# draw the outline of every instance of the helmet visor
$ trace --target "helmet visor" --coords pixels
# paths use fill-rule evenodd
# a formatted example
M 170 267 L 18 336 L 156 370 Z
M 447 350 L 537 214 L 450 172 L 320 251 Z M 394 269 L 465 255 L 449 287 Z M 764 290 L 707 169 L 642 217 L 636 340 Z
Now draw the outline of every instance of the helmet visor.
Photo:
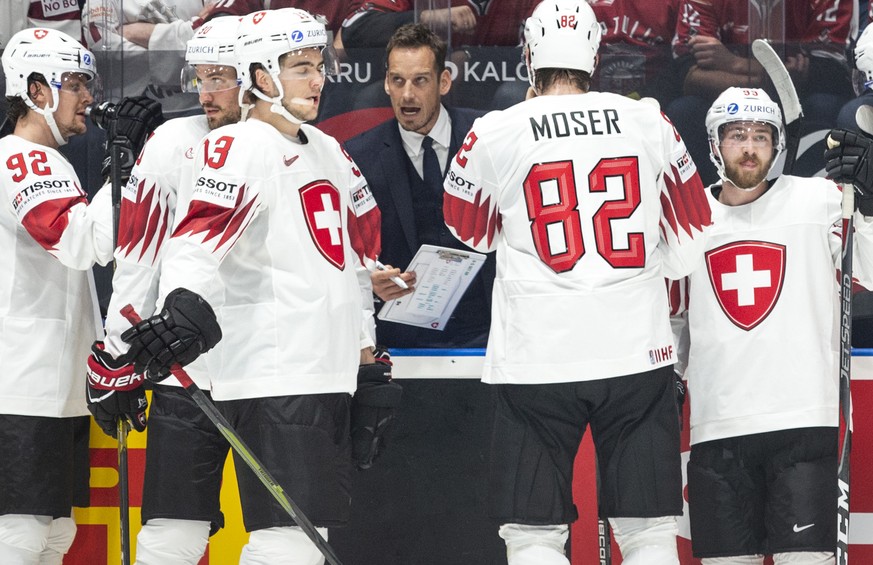
M 760 149 L 774 146 L 774 142 L 775 128 L 770 124 L 759 122 L 753 122 L 746 121 L 742 122 L 730 122 L 721 126 L 719 130 L 719 137 L 721 146 L 733 147 L 750 145 L 753 147 Z
M 280 80 L 299 80 L 310 81 L 319 78 L 323 79 L 327 76 L 337 76 L 339 67 L 335 51 L 332 46 L 322 48 L 313 47 L 290 51 L 280 58 L 282 69 L 279 74 Z
M 211 65 L 202 64 L 198 65 L 187 65 L 182 69 L 181 78 L 181 87 L 183 92 L 190 93 L 199 93 L 203 92 L 212 93 L 226 91 L 240 86 L 241 82 L 237 77 L 237 73 L 235 67 L 223 65 Z
M 52 85 L 60 90 L 58 91 L 81 97 L 89 95 L 95 98 L 100 98 L 102 95 L 102 84 L 98 75 L 91 75 L 88 73 L 73 71 L 69 71 L 61 74 L 59 81 L 52 81 Z

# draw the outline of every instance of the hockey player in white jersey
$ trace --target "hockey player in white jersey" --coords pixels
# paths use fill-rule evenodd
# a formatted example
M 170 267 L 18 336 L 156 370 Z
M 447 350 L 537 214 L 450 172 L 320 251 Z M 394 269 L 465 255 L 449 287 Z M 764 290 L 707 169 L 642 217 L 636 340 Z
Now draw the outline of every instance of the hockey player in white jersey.
M 498 252 L 491 330 L 482 379 L 498 388 L 489 477 L 491 515 L 500 521 L 510 565 L 567 565 L 564 549 L 570 523 L 577 518 L 571 491 L 573 462 L 587 424 L 592 430 L 602 482 L 600 515 L 609 519 L 626 564 L 678 564 L 676 516 L 682 513 L 679 431 L 672 370 L 675 354 L 663 277 L 687 274 L 700 260 L 711 216 L 700 179 L 680 137 L 656 106 L 608 93 L 588 92 L 602 32 L 590 7 L 583 0 L 549 0 L 538 5 L 525 25 L 525 53 L 535 98 L 477 120 L 454 159 L 445 183 L 445 222 L 461 241 L 479 250 Z
M 122 335 L 137 366 L 157 378 L 175 361 L 187 362 L 216 341 L 208 306 L 214 307 L 224 338 L 205 358 L 216 403 L 241 436 L 321 532 L 348 521 L 351 457 L 349 396 L 355 389 L 361 350 L 373 346 L 372 334 L 364 331 L 361 284 L 369 288 L 369 278 L 353 245 L 352 232 L 378 234 L 378 213 L 365 181 L 334 139 L 303 123 L 316 117 L 325 78 L 327 35 L 323 24 L 303 10 L 260 11 L 243 18 L 236 45 L 237 67 L 248 112 L 248 120 L 211 131 L 194 152 L 196 177 L 189 206 L 167 242 L 161 273 L 159 302 L 163 310 Z M 237 467 L 245 528 L 252 532 L 239 563 L 314 564 L 323 562 L 316 548 L 240 460 Z
M 88 441 L 89 423 L 81 371 L 100 322 L 90 269 L 96 263 L 107 264 L 112 258 L 112 223 L 108 189 L 99 191 L 90 205 L 73 167 L 57 150 L 71 137 L 86 132 L 85 108 L 92 102 L 91 88 L 96 75 L 93 55 L 67 34 L 47 28 L 28 28 L 13 35 L 1 56 L 13 133 L 0 139 L 0 187 L 6 203 L 0 216 L 0 255 L 4 270 L 0 282 L 0 450 L 0 563 L 7 565 L 60 564 L 75 536 L 72 506 L 88 506 Z
M 714 220 L 705 253 L 686 280 L 690 305 L 678 304 L 677 311 L 687 319 L 688 361 L 685 373 L 691 398 L 691 450 L 688 474 L 691 532 L 694 555 L 706 565 L 733 563 L 761 564 L 769 553 L 777 564 L 833 564 L 837 537 L 838 374 L 839 290 L 836 272 L 840 265 L 841 193 L 835 182 L 821 178 L 803 178 L 783 175 L 771 180 L 766 179 L 786 141 L 780 109 L 762 89 L 732 87 L 724 91 L 707 111 L 706 124 L 712 157 L 722 181 L 706 189 Z M 856 212 L 856 275 L 869 271 L 873 222 Z
M 116 251 L 112 296 L 107 310 L 105 348 L 98 344 L 89 363 L 89 376 L 95 387 L 89 390 L 92 411 L 106 433 L 114 435 L 119 416 L 134 421 L 139 410 L 134 401 L 105 403 L 106 395 L 96 388 L 102 382 L 112 382 L 112 376 L 132 373 L 132 367 L 120 360 L 129 347 L 119 337 L 131 325 L 119 311 L 129 303 L 144 317 L 155 312 L 162 255 L 172 230 L 177 209 L 191 198 L 181 190 L 191 191 L 195 151 L 201 139 L 212 129 L 240 121 L 239 88 L 234 53 L 239 17 L 218 18 L 200 27 L 188 44 L 182 87 L 184 91 L 198 93 L 204 114 L 171 120 L 155 130 L 133 168 L 122 194 L 120 229 Z M 229 444 L 172 376 L 153 387 L 141 514 L 143 526 L 137 537 L 136 565 L 195 565 L 204 553 L 210 536 L 224 526 L 218 497 Z M 195 361 L 186 369 L 203 391 L 211 389 L 203 361 Z M 140 381 L 129 391 L 117 390 L 114 396 L 137 397 L 144 394 Z

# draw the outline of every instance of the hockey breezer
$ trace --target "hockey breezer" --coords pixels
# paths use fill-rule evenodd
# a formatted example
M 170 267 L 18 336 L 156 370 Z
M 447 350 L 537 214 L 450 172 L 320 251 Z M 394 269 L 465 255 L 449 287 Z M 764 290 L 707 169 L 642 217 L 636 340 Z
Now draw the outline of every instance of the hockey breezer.
M 311 522 L 253 453 L 226 419 L 211 402 L 180 365 L 176 363 L 171 366 L 170 371 L 226 439 L 233 449 L 267 488 L 270 493 L 279 504 L 284 509 L 316 546 L 330 565 L 342 565 L 337 555 Z M 140 325 L 143 321 L 130 304 L 121 309 L 122 315 L 135 326 Z
M 788 175 L 792 172 L 797 156 L 803 112 L 795 87 L 787 70 L 782 61 L 767 40 L 757 39 L 752 44 L 752 51 L 754 56 L 763 67 L 775 88 L 781 105 L 784 117 L 786 141 L 786 148 L 785 159 L 782 173 Z

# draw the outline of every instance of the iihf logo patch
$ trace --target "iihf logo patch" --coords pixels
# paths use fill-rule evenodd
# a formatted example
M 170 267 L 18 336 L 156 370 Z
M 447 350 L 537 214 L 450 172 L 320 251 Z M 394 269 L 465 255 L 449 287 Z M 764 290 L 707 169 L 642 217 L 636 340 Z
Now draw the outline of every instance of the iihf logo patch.
M 668 345 L 661 347 L 657 347 L 649 350 L 649 359 L 651 365 L 660 364 L 674 360 L 674 351 L 672 345 Z
M 300 30 L 295 30 L 290 34 L 291 39 L 294 43 L 298 43 L 302 41 L 303 39 L 303 34 Z

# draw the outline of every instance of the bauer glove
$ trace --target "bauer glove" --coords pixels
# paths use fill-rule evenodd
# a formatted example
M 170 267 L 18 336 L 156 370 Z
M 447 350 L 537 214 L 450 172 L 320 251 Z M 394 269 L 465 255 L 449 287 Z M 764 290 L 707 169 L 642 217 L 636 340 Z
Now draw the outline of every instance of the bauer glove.
M 175 364 L 185 366 L 216 345 L 223 335 L 211 306 L 198 294 L 183 288 L 177 288 L 168 294 L 161 312 L 140 322 L 122 334 L 122 340 L 130 344 L 130 349 L 124 357 L 134 363 L 136 371 L 144 373 L 149 380 L 159 382 L 170 375 L 170 368 Z
M 143 431 L 147 425 L 146 410 L 148 404 L 143 385 L 143 374 L 135 372 L 133 365 L 124 361 L 115 359 L 105 351 L 103 342 L 97 341 L 92 346 L 92 351 L 87 364 L 87 386 L 86 393 L 88 408 L 97 423 L 106 434 L 113 437 L 117 437 L 117 422 L 119 418 L 127 418 L 134 430 Z
M 839 144 L 826 150 L 824 154 L 827 176 L 836 182 L 853 184 L 856 191 L 856 207 L 864 216 L 873 216 L 873 162 L 871 162 L 873 143 L 873 139 L 864 134 L 841 129 L 833 129 L 828 135 L 828 144 L 835 142 Z
M 164 120 L 160 103 L 145 96 L 125 97 L 115 106 L 110 119 L 106 147 L 101 172 L 104 179 L 110 174 L 111 160 L 111 150 L 113 143 L 120 148 L 119 152 L 121 177 L 122 184 L 126 183 L 129 178 L 135 162 L 149 136 Z
M 378 348 L 375 353 L 376 363 L 361 365 L 358 372 L 358 386 L 351 403 L 351 431 L 353 460 L 357 468 L 362 470 L 370 468 L 383 450 L 387 433 L 396 415 L 396 409 L 400 403 L 402 392 L 401 386 L 391 380 L 391 363 L 389 354 L 386 350 Z

